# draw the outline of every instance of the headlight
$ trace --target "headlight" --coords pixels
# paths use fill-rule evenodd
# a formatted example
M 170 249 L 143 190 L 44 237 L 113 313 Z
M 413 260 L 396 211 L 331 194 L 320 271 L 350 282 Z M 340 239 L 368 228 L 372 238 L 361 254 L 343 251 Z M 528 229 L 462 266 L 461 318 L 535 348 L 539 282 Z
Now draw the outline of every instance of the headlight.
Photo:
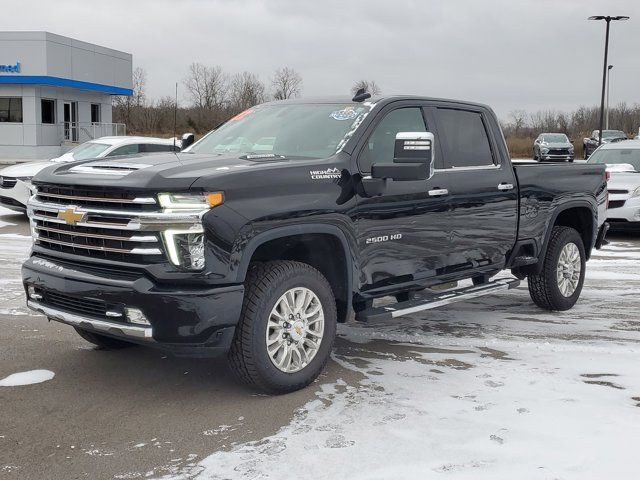
M 169 193 L 164 193 L 158 194 L 158 201 L 163 209 L 172 211 L 173 210 L 190 210 L 199 211 L 208 209 L 219 205 L 223 203 L 224 197 L 222 192 L 215 192 L 211 193 L 193 194 Z
M 546 154 L 549 152 L 549 149 L 545 147 L 544 146 L 541 150 L 541 153 Z
M 205 267 L 204 244 L 204 234 L 202 228 L 187 230 L 167 230 L 163 232 L 169 258 L 174 265 L 193 270 L 201 270 Z
M 204 249 L 205 239 L 204 230 L 200 222 L 196 220 L 191 228 L 181 229 L 169 229 L 162 232 L 170 262 L 176 266 L 192 270 L 202 270 L 205 266 L 205 253 Z M 222 192 L 196 194 L 184 193 L 164 193 L 158 194 L 158 200 L 165 213 L 194 213 L 199 218 L 210 209 L 223 203 L 225 198 Z
M 640 186 L 633 191 L 631 198 L 638 197 L 640 197 Z
M 574 146 L 569 146 L 568 150 L 570 151 L 568 152 L 574 152 Z

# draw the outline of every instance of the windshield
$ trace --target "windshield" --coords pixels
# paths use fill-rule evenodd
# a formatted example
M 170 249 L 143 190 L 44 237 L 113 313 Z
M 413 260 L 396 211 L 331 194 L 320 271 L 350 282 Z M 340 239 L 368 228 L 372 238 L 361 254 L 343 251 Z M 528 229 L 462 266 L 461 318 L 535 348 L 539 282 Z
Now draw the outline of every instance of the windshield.
M 82 160 L 94 158 L 98 157 L 102 153 L 108 149 L 112 145 L 94 142 L 86 142 L 73 149 L 68 152 L 75 160 Z
M 341 149 L 372 108 L 374 104 L 367 102 L 362 104 L 289 104 L 263 105 L 248 109 L 232 118 L 216 130 L 208 134 L 185 151 L 189 153 L 248 155 L 283 156 L 289 158 L 325 158 L 333 155 Z
M 609 130 L 604 130 L 603 133 L 603 138 L 626 138 L 626 134 L 625 133 L 621 131 Z
M 553 143 L 569 143 L 569 141 L 566 135 L 562 134 L 548 134 L 550 135 L 545 135 L 543 136 L 543 140 L 544 142 Z
M 613 165 L 618 164 L 629 164 L 633 166 L 636 172 L 640 172 L 640 148 L 626 148 L 624 149 L 598 149 L 592 154 L 588 160 L 588 163 L 607 164 Z

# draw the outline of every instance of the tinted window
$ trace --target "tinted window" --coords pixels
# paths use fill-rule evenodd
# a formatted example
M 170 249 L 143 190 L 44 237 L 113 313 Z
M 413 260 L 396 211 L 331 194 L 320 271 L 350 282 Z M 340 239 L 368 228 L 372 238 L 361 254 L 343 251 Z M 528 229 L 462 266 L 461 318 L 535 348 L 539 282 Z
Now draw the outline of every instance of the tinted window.
M 0 122 L 23 122 L 22 107 L 22 98 L 16 97 L 0 97 Z
M 175 151 L 179 151 L 179 149 L 176 145 L 175 149 L 174 146 L 170 144 L 140 144 L 140 152 L 145 153 L 162 152 Z
M 113 151 L 108 154 L 107 157 L 126 155 L 130 155 L 139 153 L 139 144 L 131 144 L 129 145 L 125 145 L 117 148 Z
M 47 99 L 41 99 L 41 120 L 43 124 L 55 124 L 55 100 Z
M 361 153 L 359 160 L 360 169 L 364 172 L 370 172 L 372 163 L 393 163 L 394 149 L 396 134 L 400 132 L 427 132 L 421 109 L 417 107 L 411 107 L 394 110 L 387 114 L 375 128 L 369 138 L 367 143 Z
M 94 123 L 99 123 L 101 120 L 101 108 L 100 104 L 91 104 L 91 122 Z
M 445 156 L 446 167 L 466 167 L 494 165 L 494 163 L 488 136 L 480 113 L 468 111 L 451 109 L 445 109 L 439 108 L 437 112 L 438 124 L 438 133 L 440 144 Z

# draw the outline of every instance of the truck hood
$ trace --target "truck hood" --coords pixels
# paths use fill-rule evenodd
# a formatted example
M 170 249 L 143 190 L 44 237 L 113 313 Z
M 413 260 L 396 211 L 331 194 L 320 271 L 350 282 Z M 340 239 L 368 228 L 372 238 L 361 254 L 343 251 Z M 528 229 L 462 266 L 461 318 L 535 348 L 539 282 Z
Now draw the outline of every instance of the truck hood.
M 201 176 L 224 176 L 244 170 L 267 168 L 275 163 L 288 163 L 288 161 L 272 159 L 268 161 L 262 160 L 258 161 L 241 159 L 236 156 L 219 156 L 207 154 L 169 153 L 163 154 L 129 156 L 116 159 L 105 158 L 65 163 L 48 163 L 49 168 L 45 168 L 33 178 L 33 184 L 55 184 L 93 186 L 116 186 L 122 188 L 147 189 L 173 191 L 186 190 Z
M 19 164 L 12 165 L 0 170 L 0 176 L 19 178 L 31 178 L 46 167 L 53 165 L 52 161 L 32 161 L 34 162 L 17 163 Z
M 574 146 L 570 143 L 562 142 L 550 142 L 542 144 L 541 143 L 541 147 L 546 148 L 552 149 L 567 148 L 573 147 Z

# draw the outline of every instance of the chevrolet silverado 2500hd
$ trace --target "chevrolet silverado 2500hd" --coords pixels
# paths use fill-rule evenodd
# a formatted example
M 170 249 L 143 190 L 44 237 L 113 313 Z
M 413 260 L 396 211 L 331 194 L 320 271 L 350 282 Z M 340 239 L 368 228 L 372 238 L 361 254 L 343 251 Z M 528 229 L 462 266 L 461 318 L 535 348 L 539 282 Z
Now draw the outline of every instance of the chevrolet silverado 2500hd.
M 237 115 L 181 153 L 73 162 L 48 168 L 32 179 L 37 190 L 28 205 L 34 239 L 33 252 L 22 268 L 28 306 L 54 320 L 73 326 L 81 337 L 102 347 L 117 348 L 138 344 L 155 346 L 178 355 L 203 356 L 225 353 L 239 378 L 269 392 L 285 392 L 304 387 L 316 378 L 328 360 L 338 324 L 355 312 L 356 321 L 380 321 L 515 287 L 525 277 L 534 303 L 547 310 L 569 310 L 579 298 L 590 252 L 601 245 L 605 232 L 607 191 L 604 165 L 511 163 L 497 119 L 488 107 L 473 103 L 417 97 L 368 98 L 362 94 L 350 99 L 290 100 L 259 105 Z M 442 285 L 471 279 L 473 285 L 443 290 Z M 398 302 L 380 307 L 373 300 L 393 296 Z M 491 279 L 505 268 L 515 277 Z

